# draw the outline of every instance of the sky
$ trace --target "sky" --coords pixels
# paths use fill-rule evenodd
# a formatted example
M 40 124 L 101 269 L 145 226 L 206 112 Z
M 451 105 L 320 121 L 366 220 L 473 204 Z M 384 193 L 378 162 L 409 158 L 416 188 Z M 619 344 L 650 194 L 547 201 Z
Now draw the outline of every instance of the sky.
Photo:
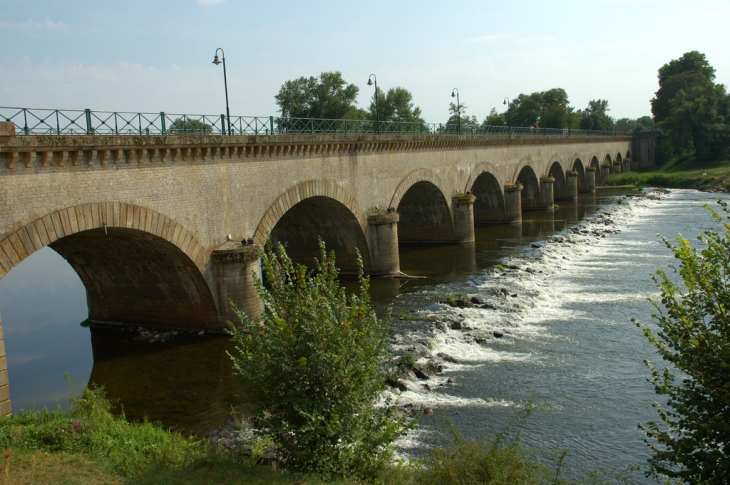
M 369 74 L 376 74 L 380 90 L 401 86 L 411 91 L 427 122 L 446 122 L 452 89 L 457 88 L 468 113 L 482 121 L 492 107 L 504 112 L 503 98 L 561 87 L 567 91 L 572 107 L 584 109 L 590 99 L 608 99 L 611 116 L 634 118 L 650 114 L 650 100 L 657 88 L 656 72 L 663 64 L 693 49 L 704 53 L 717 71 L 717 82 L 730 85 L 730 3 L 726 1 L 623 0 L 417 1 L 367 1 L 125 0 L 0 0 L 0 106 L 187 114 L 220 114 L 226 110 L 222 67 L 211 64 L 217 47 L 225 51 L 231 115 L 260 116 L 278 115 L 275 97 L 284 81 L 327 71 L 341 71 L 345 80 L 359 86 L 358 106 L 366 108 L 374 91 L 367 84 Z

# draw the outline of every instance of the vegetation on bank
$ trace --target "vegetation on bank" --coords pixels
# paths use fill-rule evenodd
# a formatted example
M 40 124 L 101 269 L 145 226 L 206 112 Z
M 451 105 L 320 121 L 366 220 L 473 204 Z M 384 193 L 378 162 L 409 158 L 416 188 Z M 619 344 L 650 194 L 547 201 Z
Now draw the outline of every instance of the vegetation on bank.
M 647 187 L 680 188 L 713 191 L 730 191 L 730 159 L 715 160 L 709 157 L 704 157 L 693 155 L 685 155 L 672 159 L 664 164 L 652 167 L 643 168 L 636 171 L 619 174 L 611 175 L 608 182 L 608 186 L 633 185 L 640 188 Z

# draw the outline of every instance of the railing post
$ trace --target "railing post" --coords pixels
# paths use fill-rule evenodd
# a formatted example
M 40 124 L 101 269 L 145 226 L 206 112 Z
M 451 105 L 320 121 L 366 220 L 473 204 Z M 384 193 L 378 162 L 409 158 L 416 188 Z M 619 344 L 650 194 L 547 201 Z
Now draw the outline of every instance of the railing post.
M 117 135 L 119 134 L 118 130 L 117 113 L 118 112 L 114 112 L 114 116 L 115 130 L 115 135 Z
M 60 135 L 60 126 L 58 110 L 55 110 L 56 119 L 57 131 L 57 135 Z
M 24 131 L 25 135 L 27 135 L 29 134 L 29 130 L 27 120 L 27 110 L 25 109 L 23 109 L 24 119 Z
M 270 124 L 270 132 L 273 136 L 274 132 L 273 123 L 273 116 L 270 116 L 270 120 L 269 118 Z
M 165 113 L 164 112 L 160 112 L 161 124 L 161 131 L 163 135 L 166 134 L 165 115 Z
M 91 110 L 89 109 L 85 109 L 86 127 L 86 131 L 87 135 L 89 135 L 93 134 L 93 129 L 91 123 Z
M 141 113 L 138 113 L 138 119 L 139 135 L 142 135 L 141 116 Z
M 224 135 L 225 133 L 225 115 L 223 114 L 220 115 L 221 125 L 221 135 Z

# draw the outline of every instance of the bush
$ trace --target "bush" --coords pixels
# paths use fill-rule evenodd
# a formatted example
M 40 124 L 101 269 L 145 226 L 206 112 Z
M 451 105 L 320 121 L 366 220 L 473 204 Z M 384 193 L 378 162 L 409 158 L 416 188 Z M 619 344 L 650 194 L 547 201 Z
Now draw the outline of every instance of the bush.
M 233 359 L 235 371 L 242 378 L 245 392 L 257 406 L 258 425 L 273 438 L 284 466 L 289 470 L 315 474 L 328 478 L 340 477 L 373 478 L 391 458 L 391 441 L 404 433 L 404 421 L 395 418 L 386 408 L 375 406 L 386 379 L 384 365 L 388 355 L 385 340 L 390 328 L 390 319 L 379 320 L 370 307 L 368 278 L 363 275 L 361 259 L 358 254 L 360 294 L 348 296 L 340 285 L 333 252 L 328 253 L 320 240 L 321 255 L 314 273 L 302 265 L 294 265 L 280 244 L 275 251 L 269 241 L 261 257 L 266 286 L 258 284 L 257 288 L 266 310 L 262 321 L 252 321 L 238 311 L 245 332 L 229 325 L 238 353 Z
M 684 288 L 680 288 L 662 270 L 653 279 L 661 291 L 661 302 L 650 300 L 659 313 L 651 315 L 660 329 L 657 333 L 633 319 L 666 362 L 672 365 L 660 371 L 647 361 L 656 394 L 668 397 L 668 409 L 654 403 L 663 425 L 652 422 L 638 426 L 646 432 L 646 441 L 654 453 L 650 459 L 647 474 L 656 477 L 666 476 L 679 479 L 689 484 L 712 483 L 730 483 L 727 473 L 730 467 L 730 315 L 730 222 L 708 207 L 712 214 L 723 226 L 724 233 L 706 232 L 697 237 L 705 247 L 699 254 L 680 234 L 676 246 L 664 239 L 665 244 L 679 261 L 679 272 Z M 719 201 L 723 211 L 728 212 L 727 203 Z

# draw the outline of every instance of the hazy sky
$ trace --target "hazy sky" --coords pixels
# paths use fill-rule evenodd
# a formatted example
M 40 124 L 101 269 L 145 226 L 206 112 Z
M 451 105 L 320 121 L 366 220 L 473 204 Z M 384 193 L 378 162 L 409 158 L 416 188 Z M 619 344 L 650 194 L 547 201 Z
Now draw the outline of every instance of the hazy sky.
M 36 107 L 201 114 L 224 113 L 223 67 L 211 64 L 216 47 L 225 48 L 232 115 L 276 115 L 275 95 L 285 80 L 339 69 L 347 81 L 360 86 L 359 106 L 367 107 L 373 89 L 366 85 L 369 73 L 376 73 L 380 89 L 401 86 L 410 89 L 427 122 L 446 121 L 451 90 L 457 86 L 468 113 L 482 120 L 493 106 L 503 111 L 502 98 L 558 87 L 566 89 L 573 107 L 584 108 L 590 99 L 608 99 L 612 117 L 636 117 L 650 114 L 649 101 L 657 89 L 656 72 L 661 65 L 691 50 L 703 51 L 717 71 L 717 82 L 730 84 L 730 5 L 728 1 L 619 0 L 563 1 L 363 1 L 125 0 L 0 0 L 0 106 Z

